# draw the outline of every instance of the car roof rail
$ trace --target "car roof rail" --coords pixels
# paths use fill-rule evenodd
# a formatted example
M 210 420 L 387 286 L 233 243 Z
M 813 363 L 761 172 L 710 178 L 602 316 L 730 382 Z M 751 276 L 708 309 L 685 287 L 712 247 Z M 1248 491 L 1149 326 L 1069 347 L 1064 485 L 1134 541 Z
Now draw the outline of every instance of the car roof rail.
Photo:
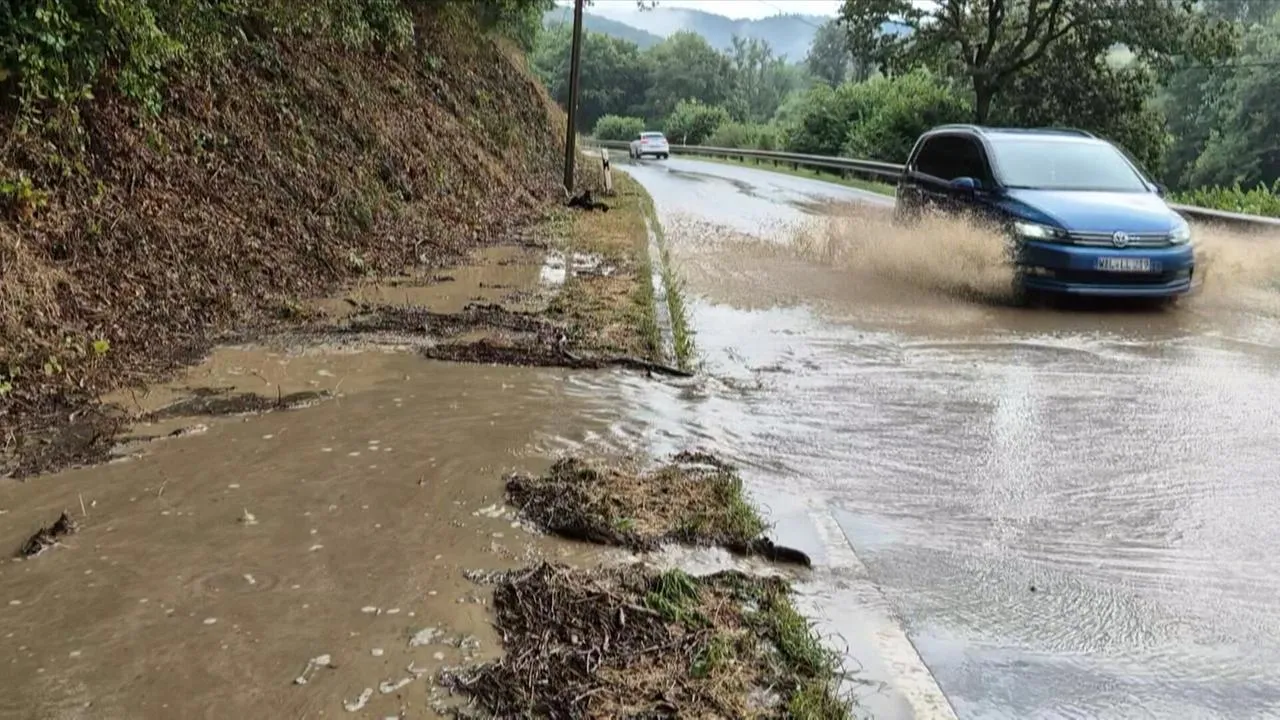
M 934 127 L 930 132 L 936 131 L 953 130 L 967 130 L 975 132 L 981 132 L 982 128 L 973 124 L 954 123 L 952 124 L 946 124 Z
M 1043 128 L 1043 130 L 1065 134 L 1075 135 L 1090 138 L 1097 138 L 1094 134 L 1082 129 L 1066 127 L 1054 127 L 1050 128 Z
M 1092 138 L 1096 139 L 1095 135 L 1087 131 L 1081 129 L 1066 127 L 1045 127 L 1027 128 L 1005 127 L 994 127 L 990 128 L 984 128 L 985 131 L 996 134 L 1002 133 L 1013 134 L 1047 134 L 1068 135 L 1080 137 Z

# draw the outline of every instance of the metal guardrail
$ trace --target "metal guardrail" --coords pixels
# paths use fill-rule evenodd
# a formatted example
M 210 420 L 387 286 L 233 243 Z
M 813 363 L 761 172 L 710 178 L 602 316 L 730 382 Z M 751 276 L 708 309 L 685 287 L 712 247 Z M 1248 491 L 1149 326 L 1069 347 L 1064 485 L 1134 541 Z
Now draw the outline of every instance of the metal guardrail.
M 757 159 L 802 166 L 845 171 L 885 179 L 895 180 L 902 174 L 904 166 L 900 164 L 848 158 L 750 149 L 740 149 L 682 145 L 671 144 L 670 149 L 671 154 L 746 159 Z M 1203 222 L 1211 222 L 1251 229 L 1280 228 L 1280 219 L 1170 203 L 1171 208 L 1191 219 Z M 592 141 L 600 147 L 629 151 L 630 143 L 625 141 L 598 141 Z

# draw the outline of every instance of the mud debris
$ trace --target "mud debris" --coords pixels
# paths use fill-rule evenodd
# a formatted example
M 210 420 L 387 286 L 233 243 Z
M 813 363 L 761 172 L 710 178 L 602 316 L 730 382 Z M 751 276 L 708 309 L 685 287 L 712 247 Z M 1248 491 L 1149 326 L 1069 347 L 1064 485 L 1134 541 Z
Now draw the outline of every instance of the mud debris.
M 840 674 L 835 655 L 822 647 L 803 618 L 790 606 L 787 583 L 779 578 L 757 578 L 730 571 L 698 579 L 677 570 L 660 573 L 637 566 L 585 570 L 546 563 L 509 573 L 494 591 L 496 621 L 506 651 L 503 658 L 472 667 L 443 671 L 441 683 L 471 700 L 471 705 L 452 710 L 458 717 L 586 717 L 811 718 L 822 720 L 848 717 L 852 705 L 838 693 Z
M 55 522 L 36 531 L 22 546 L 18 552 L 18 557 L 29 558 L 35 557 L 52 547 L 59 545 L 64 537 L 75 533 L 78 529 L 77 522 L 64 510 Z
M 560 344 L 522 344 L 516 345 L 497 342 L 486 338 L 474 342 L 456 343 L 443 343 L 424 349 L 423 353 L 427 358 L 457 362 L 538 367 L 558 367 L 572 369 L 595 370 L 614 368 L 629 369 L 667 377 L 688 378 L 695 376 L 692 372 L 666 365 L 628 356 L 605 357 L 579 356 L 568 351 Z
M 78 399 L 73 402 L 59 403 L 40 412 L 38 417 L 32 418 L 29 411 L 12 407 L 0 409 L 0 426 L 8 422 L 4 414 L 12 411 L 23 416 L 23 420 L 0 449 L 0 477 L 23 478 L 56 469 L 95 464 L 111 457 L 115 437 L 129 422 L 126 411 L 114 406 Z
M 593 195 L 589 189 L 585 189 L 579 194 L 570 198 L 566 203 L 567 207 L 575 208 L 588 211 L 593 210 L 598 210 L 603 212 L 607 212 L 611 209 L 608 204 L 594 199 Z
M 809 565 L 811 560 L 801 552 L 772 544 L 764 535 L 767 528 L 745 496 L 742 482 L 734 467 L 707 453 L 681 452 L 661 467 L 646 471 L 630 466 L 612 465 L 570 457 L 558 461 L 545 476 L 513 475 L 506 479 L 508 498 L 532 524 L 550 533 L 577 540 L 625 547 L 638 552 L 656 551 L 663 543 L 682 543 L 700 546 L 718 545 L 734 553 L 761 556 L 774 560 Z
M 146 414 L 141 419 L 145 422 L 155 422 L 168 419 L 198 416 L 223 416 L 257 414 L 277 410 L 293 410 L 312 406 L 332 396 L 327 391 L 306 391 L 271 397 L 253 393 L 235 393 L 233 388 L 222 389 L 214 388 L 197 388 L 192 396 Z
M 534 313 L 511 310 L 494 303 L 471 303 L 458 313 L 439 313 L 422 307 L 387 305 L 368 306 L 365 312 L 350 319 L 341 330 L 348 333 L 390 332 L 426 334 L 435 337 L 454 337 L 476 330 L 498 330 L 513 333 L 525 333 L 556 338 L 564 334 L 564 329 Z

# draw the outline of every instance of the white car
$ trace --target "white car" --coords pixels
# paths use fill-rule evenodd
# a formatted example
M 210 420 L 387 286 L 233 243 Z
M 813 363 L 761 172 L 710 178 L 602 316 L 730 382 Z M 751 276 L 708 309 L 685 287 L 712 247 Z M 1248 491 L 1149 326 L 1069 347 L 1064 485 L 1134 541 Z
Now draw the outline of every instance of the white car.
M 639 159 L 647 155 L 664 159 L 669 157 L 670 148 L 667 140 L 662 132 L 643 132 L 630 142 L 629 157 Z

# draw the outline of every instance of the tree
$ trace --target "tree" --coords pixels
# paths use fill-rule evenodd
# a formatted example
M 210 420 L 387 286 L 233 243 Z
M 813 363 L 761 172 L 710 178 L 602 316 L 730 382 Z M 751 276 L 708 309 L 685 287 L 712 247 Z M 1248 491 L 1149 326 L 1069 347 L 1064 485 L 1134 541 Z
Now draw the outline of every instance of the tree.
M 1280 177 L 1280 87 L 1280 9 L 1263 25 L 1254 25 L 1247 34 L 1239 65 L 1217 85 L 1210 105 L 1212 113 L 1202 151 L 1187 172 L 1184 183 L 1190 186 L 1211 185 L 1274 186 Z
M 580 71 L 579 105 L 577 119 L 577 127 L 582 130 L 592 129 L 599 118 L 607 114 L 622 115 L 639 115 L 643 109 L 637 102 L 646 93 L 650 78 L 649 61 L 634 43 L 594 32 L 584 32 Z M 569 69 L 571 50 L 571 28 L 563 25 L 542 32 L 532 59 L 533 70 L 542 80 L 552 97 L 562 106 L 567 107 L 569 96 Z
M 814 77 L 834 87 L 844 82 L 851 70 L 852 58 L 848 35 L 838 20 L 832 20 L 819 27 L 805 61 L 806 68 Z
M 649 90 L 646 94 L 648 115 L 652 118 L 666 117 L 673 112 L 680 101 L 696 98 L 709 105 L 723 105 L 730 97 L 733 90 L 732 70 L 729 58 L 712 47 L 701 36 L 691 32 L 683 31 L 672 35 L 647 53 L 651 62 Z
M 1090 55 L 1076 46 L 1072 38 L 1057 44 L 1048 51 L 1044 64 L 1014 78 L 1008 87 L 1001 105 L 992 112 L 992 121 L 997 124 L 1030 127 L 1075 127 L 1085 129 L 1115 142 L 1125 149 L 1149 172 L 1158 176 L 1163 168 L 1163 157 L 1168 141 L 1165 119 L 1155 100 L 1157 89 L 1155 73 L 1142 63 L 1132 63 L 1119 67 L 1111 65 L 1104 55 Z M 1062 67 L 1071 67 L 1071 72 L 1055 71 Z
M 1166 69 L 1176 57 L 1187 55 L 1205 62 L 1230 55 L 1234 39 L 1230 24 L 1198 11 L 1194 0 L 944 0 L 921 4 L 910 0 L 845 0 L 841 13 L 853 52 L 871 57 L 889 71 L 925 64 L 965 79 L 972 89 L 975 122 L 986 123 L 994 103 L 1017 79 L 1039 67 L 1056 46 L 1070 44 L 1081 54 L 1071 58 L 1060 52 L 1056 58 L 1069 64 L 1053 68 L 1055 73 L 1067 76 L 1119 44 L 1127 47 L 1143 62 Z M 910 31 L 900 35 L 882 33 L 883 25 L 894 21 Z
M 768 42 L 757 38 L 746 39 L 736 36 L 732 38 L 733 48 L 730 58 L 732 63 L 734 93 L 733 98 L 740 106 L 739 112 L 733 113 L 738 120 L 760 121 L 770 119 L 787 93 L 800 85 L 800 79 L 796 71 L 789 67 L 783 58 L 775 57 Z

